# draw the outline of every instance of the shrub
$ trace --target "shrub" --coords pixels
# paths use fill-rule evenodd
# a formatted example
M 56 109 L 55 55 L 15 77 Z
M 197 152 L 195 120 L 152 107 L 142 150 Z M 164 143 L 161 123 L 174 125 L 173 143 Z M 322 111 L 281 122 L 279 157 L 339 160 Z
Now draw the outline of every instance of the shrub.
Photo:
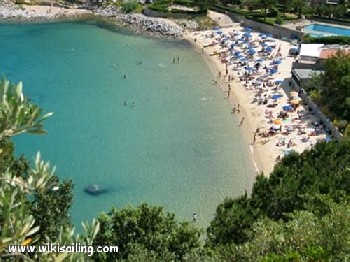
M 284 20 L 283 21 L 283 17 L 282 19 L 279 15 L 275 20 L 275 23 L 279 25 L 282 25 Z
M 138 6 L 138 2 L 135 0 L 131 0 L 124 2 L 122 5 L 122 10 L 127 13 L 134 12 L 132 11 L 136 10 L 137 6 Z

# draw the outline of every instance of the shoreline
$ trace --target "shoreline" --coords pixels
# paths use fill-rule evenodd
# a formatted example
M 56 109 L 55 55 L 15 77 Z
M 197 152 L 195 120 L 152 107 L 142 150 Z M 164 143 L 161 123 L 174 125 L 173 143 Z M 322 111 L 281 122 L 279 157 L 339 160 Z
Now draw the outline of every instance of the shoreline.
M 110 23 L 121 28 L 127 28 L 132 32 L 145 36 L 169 38 L 166 34 L 146 30 L 139 24 L 133 24 L 132 21 L 137 17 L 150 19 L 142 15 L 126 16 L 115 9 L 90 10 L 84 9 L 66 9 L 58 7 L 44 6 L 25 6 L 24 10 L 15 16 L 6 18 L 3 18 L 0 12 L 0 22 L 7 22 L 23 23 L 30 22 L 58 22 L 66 20 L 72 20 L 88 18 L 100 19 L 104 22 Z M 231 82 L 233 89 L 232 96 L 226 101 L 232 106 L 237 102 L 241 104 L 241 113 L 233 117 L 245 117 L 245 122 L 241 129 L 241 136 L 247 144 L 249 152 L 251 153 L 250 157 L 257 173 L 263 172 L 266 176 L 272 171 L 275 161 L 262 159 L 260 151 L 251 146 L 249 142 L 252 133 L 254 132 L 253 121 L 250 116 L 250 112 L 237 87 L 240 83 L 236 80 Z M 190 42 L 197 52 L 201 53 L 214 78 L 218 71 L 225 72 L 225 66 L 220 61 L 215 59 L 218 56 L 210 56 L 211 48 L 206 48 L 202 54 L 202 47 L 203 43 L 199 41 L 195 43 L 194 40 L 197 35 L 207 31 L 197 31 L 193 32 L 185 31 L 180 31 L 182 32 L 170 38 L 184 39 Z M 176 25 L 174 21 L 169 19 L 149 18 L 153 20 L 163 21 L 166 25 Z M 226 20 L 225 28 L 240 28 L 239 24 L 234 25 L 231 19 Z M 220 79 L 218 86 L 226 96 L 225 90 L 228 83 Z
M 200 31 L 190 31 L 183 28 L 170 19 L 146 17 L 140 14 L 125 14 L 113 7 L 102 9 L 95 8 L 94 10 L 80 9 L 63 9 L 59 7 L 51 7 L 33 6 L 28 9 L 36 15 L 29 20 L 27 14 L 18 21 L 18 17 L 4 18 L 0 9 L 0 21 L 11 22 L 50 22 L 75 19 L 80 19 L 87 15 L 91 18 L 99 19 L 120 28 L 127 28 L 131 32 L 151 37 L 181 39 L 190 42 L 195 51 L 201 53 L 213 76 L 213 80 L 222 91 L 225 99 L 235 109 L 239 104 L 240 110 L 231 112 L 240 124 L 241 136 L 251 153 L 250 157 L 257 174 L 263 173 L 265 176 L 269 176 L 278 160 L 292 150 L 300 153 L 310 148 L 318 141 L 326 139 L 324 128 L 313 127 L 313 122 L 318 121 L 308 109 L 298 102 L 298 109 L 288 113 L 287 119 L 281 119 L 280 114 L 283 105 L 288 105 L 291 98 L 291 90 L 289 86 L 291 66 L 295 58 L 288 56 L 291 43 L 278 39 L 271 38 L 278 50 L 276 54 L 270 55 L 268 59 L 264 58 L 261 63 L 265 65 L 267 73 L 268 67 L 272 68 L 274 64 L 272 59 L 279 59 L 281 66 L 274 66 L 278 69 L 276 74 L 271 74 L 268 78 L 272 85 L 256 88 L 254 78 L 245 83 L 242 79 L 243 67 L 233 66 L 234 63 L 222 62 L 218 53 L 222 52 L 231 55 L 227 46 L 220 47 L 217 40 L 223 36 L 227 37 L 234 32 L 239 34 L 244 31 L 239 23 L 235 23 L 226 15 L 214 12 L 208 10 L 208 16 L 220 26 L 221 35 L 212 30 Z M 272 109 L 267 102 L 272 100 L 272 94 L 279 94 L 278 103 L 277 99 L 273 99 L 276 104 Z M 264 90 L 266 103 L 255 104 L 256 99 L 264 99 L 258 90 Z M 250 32 L 255 42 L 259 40 L 259 32 Z M 270 137 L 271 126 L 279 126 L 279 132 L 275 131 Z M 231 77 L 231 81 L 226 81 L 226 70 Z M 232 92 L 231 97 L 227 97 L 229 84 Z M 245 54 L 244 48 L 239 47 L 238 50 Z M 263 70 L 259 69 L 257 74 L 261 75 Z M 44 12 L 36 12 L 39 10 L 47 10 Z M 251 65 L 254 59 L 248 61 Z M 45 16 L 49 12 L 49 17 Z M 215 39 L 216 44 L 212 44 Z M 279 120 L 279 124 L 274 123 Z M 288 145 L 284 143 L 288 140 Z M 258 44 L 255 48 L 259 48 Z
M 237 87 L 240 84 L 235 77 L 235 80 L 230 82 L 224 81 L 223 79 L 219 80 L 217 86 L 223 93 L 225 97 L 224 100 L 229 103 L 232 108 L 236 103 L 240 104 L 240 111 L 239 115 L 235 114 L 236 115 L 232 116 L 237 118 L 237 122 L 244 117 L 245 119 L 244 125 L 242 125 L 240 134 L 247 146 L 253 166 L 258 176 L 262 171 L 266 177 L 273 170 L 274 162 L 271 165 L 271 161 L 265 162 L 266 159 L 262 159 L 260 150 L 256 150 L 251 144 L 251 134 L 253 134 L 255 130 L 253 123 L 253 119 L 249 116 L 252 112 L 247 108 L 247 105 Z M 196 52 L 201 53 L 203 58 L 205 62 L 209 68 L 214 78 L 216 78 L 218 71 L 225 72 L 225 65 L 218 60 L 218 56 L 210 56 L 212 49 L 202 48 L 203 43 L 196 37 L 204 31 L 198 31 L 196 32 L 187 33 L 183 38 L 192 44 L 192 45 L 196 50 Z M 228 100 L 226 97 L 228 84 L 231 84 L 232 88 L 232 95 Z M 231 26 L 227 29 L 236 28 L 238 26 Z

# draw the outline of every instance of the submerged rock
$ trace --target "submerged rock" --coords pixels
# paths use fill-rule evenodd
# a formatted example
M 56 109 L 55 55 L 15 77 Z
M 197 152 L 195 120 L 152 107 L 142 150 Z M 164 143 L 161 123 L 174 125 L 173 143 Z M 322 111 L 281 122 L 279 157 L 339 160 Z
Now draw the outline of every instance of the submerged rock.
M 95 196 L 97 196 L 104 193 L 108 192 L 108 190 L 104 188 L 100 188 L 100 186 L 96 184 L 91 184 L 93 185 L 89 185 L 84 188 L 84 191 L 89 194 Z

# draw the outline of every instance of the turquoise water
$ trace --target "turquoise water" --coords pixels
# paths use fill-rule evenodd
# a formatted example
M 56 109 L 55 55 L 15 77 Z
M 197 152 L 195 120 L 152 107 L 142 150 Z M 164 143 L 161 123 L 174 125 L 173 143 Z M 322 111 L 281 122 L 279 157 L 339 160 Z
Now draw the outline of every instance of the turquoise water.
M 342 27 L 332 26 L 328 25 L 316 24 L 312 24 L 304 27 L 305 32 L 307 32 L 311 33 L 312 36 L 317 37 L 321 37 L 333 35 L 339 35 L 350 36 L 350 29 L 349 29 Z
M 41 152 L 44 158 L 57 166 L 57 175 L 62 178 L 71 178 L 75 184 L 75 201 L 71 211 L 73 220 L 76 225 L 95 216 L 102 211 L 107 211 L 113 206 L 124 207 L 128 204 L 137 205 L 143 202 L 164 206 L 167 211 L 175 212 L 180 219 L 191 220 L 193 211 L 197 212 L 198 224 L 206 226 L 211 220 L 217 205 L 227 196 L 234 196 L 251 189 L 254 173 L 247 146 L 243 140 L 238 125 L 239 120 L 230 115 L 230 107 L 224 98 L 224 94 L 212 83 L 212 75 L 200 55 L 185 41 L 156 40 L 104 29 L 92 23 L 64 22 L 47 24 L 0 25 L 0 71 L 12 81 L 23 80 L 25 93 L 47 111 L 54 111 L 54 116 L 46 122 L 47 136 L 24 135 L 16 138 L 17 153 L 24 153 L 32 159 L 37 151 Z M 96 197 L 86 194 L 83 189 L 87 184 L 96 184 L 109 189 L 108 193 Z M 174 57 L 180 57 L 180 64 L 171 64 Z

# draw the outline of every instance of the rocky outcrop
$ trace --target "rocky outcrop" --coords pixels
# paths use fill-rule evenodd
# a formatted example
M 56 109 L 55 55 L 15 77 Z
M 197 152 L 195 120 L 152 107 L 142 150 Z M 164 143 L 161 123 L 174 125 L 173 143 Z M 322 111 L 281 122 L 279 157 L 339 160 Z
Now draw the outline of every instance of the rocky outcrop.
M 141 14 L 126 14 L 122 12 L 118 8 L 111 6 L 104 8 L 91 8 L 93 13 L 96 15 L 115 19 L 116 23 L 122 26 L 127 26 L 136 31 L 142 33 L 147 33 L 153 35 L 155 35 L 176 38 L 183 36 L 183 28 L 170 20 L 159 18 L 147 17 Z M 34 10 L 27 10 L 6 0 L 0 0 L 0 19 L 5 20 L 36 20 L 51 20 L 68 17 L 72 18 L 81 16 L 84 13 L 79 10 L 74 11 L 56 7 L 55 11 L 51 12 L 49 7 L 45 9 L 37 8 Z
M 125 24 L 126 22 L 129 26 L 137 31 L 155 33 L 164 36 L 177 38 L 183 36 L 183 30 L 180 26 L 173 22 L 169 20 L 158 18 L 147 17 L 141 14 L 127 14 L 123 13 L 118 9 L 114 7 L 109 7 L 105 8 L 95 9 L 94 13 L 105 17 L 109 17 L 114 18 Z

